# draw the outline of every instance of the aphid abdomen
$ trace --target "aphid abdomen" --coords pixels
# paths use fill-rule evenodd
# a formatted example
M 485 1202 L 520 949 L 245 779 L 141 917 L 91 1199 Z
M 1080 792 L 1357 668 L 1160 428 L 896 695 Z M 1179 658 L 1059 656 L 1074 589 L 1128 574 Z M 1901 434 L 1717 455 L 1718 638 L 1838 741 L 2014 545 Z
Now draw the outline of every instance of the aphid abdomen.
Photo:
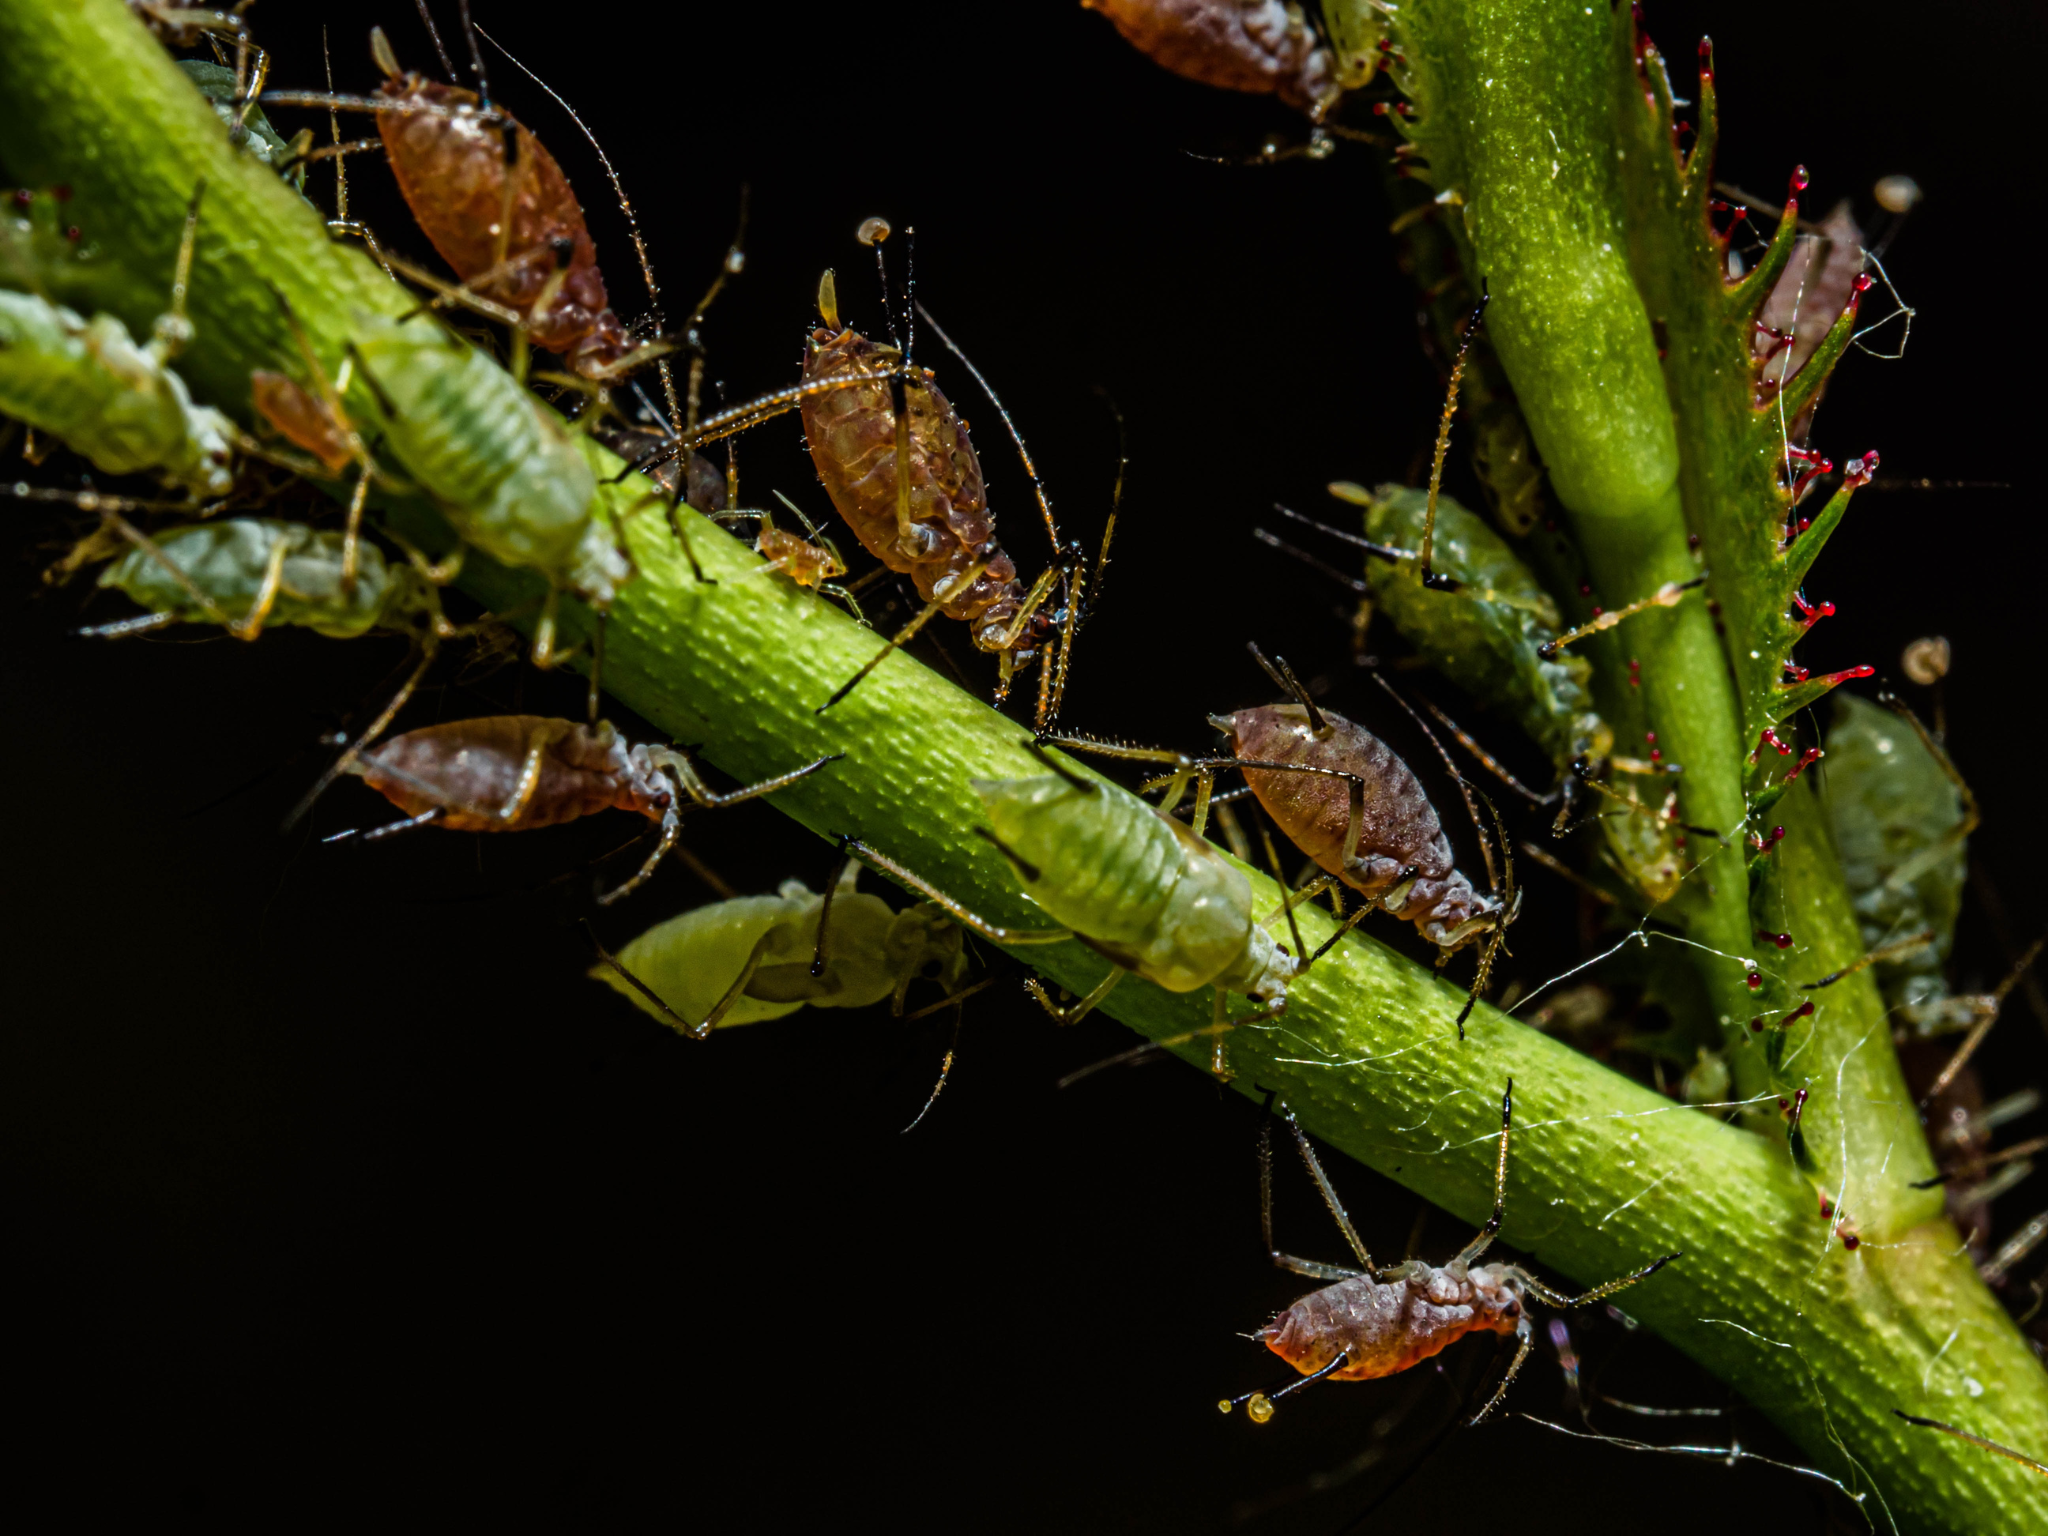
M 625 968 L 648 985 L 681 1017 L 695 1021 L 706 1017 L 738 977 L 756 943 L 772 930 L 796 926 L 807 905 L 816 906 L 816 897 L 808 900 L 785 895 L 740 897 L 692 909 L 651 928 L 620 949 L 618 959 Z M 803 1006 L 803 999 L 771 1001 L 755 997 L 751 985 L 721 1020 L 721 1026 L 769 1020 L 791 1014 Z M 673 1022 L 609 966 L 599 965 L 590 974 L 608 983 L 655 1019 L 673 1027 Z M 807 965 L 811 955 L 807 947 L 802 956 Z
M 160 552 L 231 620 L 242 621 L 259 602 L 279 540 L 286 544 L 279 588 L 264 621 L 267 625 L 300 625 L 332 638 L 353 638 L 382 623 L 402 623 L 404 610 L 422 597 L 420 578 L 409 568 L 388 566 L 380 549 L 366 543 L 359 546 L 354 592 L 346 590 L 341 579 L 343 534 L 289 522 L 263 519 L 228 519 L 167 530 L 154 538 Z M 101 572 L 98 585 L 120 589 L 146 609 L 198 624 L 217 620 L 148 552 L 133 548 Z
M 363 753 L 350 769 L 411 816 L 438 809 L 440 826 L 459 831 L 525 831 L 569 821 L 618 805 L 638 809 L 632 797 L 632 781 L 638 777 L 606 725 L 594 730 L 568 720 L 514 715 L 445 722 L 406 733 Z M 512 815 L 528 753 L 538 742 L 542 747 L 540 773 L 531 793 Z
M 1382 1282 L 1363 1277 L 1344 1280 L 1301 1298 L 1258 1333 L 1262 1343 L 1305 1374 L 1318 1370 L 1344 1353 L 1349 1359 L 1330 1379 L 1365 1380 L 1396 1374 L 1436 1354 L 1475 1330 L 1513 1334 L 1523 1313 L 1518 1296 L 1496 1281 L 1482 1288 L 1473 1281 L 1492 1278 L 1477 1272 L 1462 1281 L 1448 1270 L 1415 1263 L 1405 1277 Z
M 587 460 L 562 426 L 490 359 L 456 339 L 383 320 L 366 324 L 358 348 L 371 378 L 393 408 L 386 425 L 391 449 L 407 470 L 432 494 L 463 538 L 501 563 L 534 569 L 598 602 L 607 602 L 624 574 L 623 562 L 591 517 L 597 482 Z
M 1205 844 L 1119 787 L 1101 782 L 1085 793 L 1056 776 L 1018 780 L 975 781 L 997 839 L 1036 873 L 1036 879 L 1020 875 L 1027 891 L 1051 916 L 1109 959 L 1171 991 L 1186 992 L 1241 972 L 1247 982 L 1261 981 L 1270 966 L 1247 959 L 1254 941 L 1250 888 L 1238 872 Z
M 88 321 L 73 311 L 30 294 L 0 289 L 0 411 L 54 436 L 110 474 L 156 473 L 199 497 L 222 496 L 232 488 L 230 423 L 209 407 L 193 405 L 183 380 L 133 340 L 120 320 L 103 313 Z
M 813 460 L 828 495 L 864 547 L 891 569 L 910 576 L 926 602 L 939 601 L 946 616 L 970 624 L 976 643 L 986 650 L 1011 620 L 1024 599 L 1012 558 L 995 546 L 981 470 L 965 426 L 927 375 L 907 381 L 911 529 L 906 536 L 898 527 L 896 439 L 889 384 L 883 379 L 822 392 L 803 401 L 802 416 Z M 807 383 L 855 372 L 882 373 L 899 363 L 899 354 L 848 330 L 835 335 L 818 329 L 805 352 L 804 379 Z M 954 590 L 970 567 L 986 560 L 986 567 L 972 583 Z
M 377 113 L 378 129 L 402 194 L 431 243 L 465 283 L 497 266 L 507 163 L 500 121 L 481 113 L 475 93 L 410 74 L 384 81 L 379 93 L 396 102 L 414 101 L 449 110 Z M 527 315 L 555 270 L 555 247 L 566 240 L 571 249 L 561 289 L 531 330 L 535 345 L 565 354 L 616 348 L 599 363 L 621 356 L 630 346 L 612 313 L 584 216 L 570 184 L 549 152 L 523 125 L 518 127 L 513 173 L 518 179 L 509 237 L 502 246 L 509 257 L 528 257 L 477 286 L 479 293 Z
M 1293 105 L 1309 108 L 1333 93 L 1332 61 L 1309 27 L 1299 5 L 1277 0 L 1083 0 L 1084 6 L 1103 12 L 1130 43 L 1163 67 L 1189 79 L 1220 88 L 1279 96 Z

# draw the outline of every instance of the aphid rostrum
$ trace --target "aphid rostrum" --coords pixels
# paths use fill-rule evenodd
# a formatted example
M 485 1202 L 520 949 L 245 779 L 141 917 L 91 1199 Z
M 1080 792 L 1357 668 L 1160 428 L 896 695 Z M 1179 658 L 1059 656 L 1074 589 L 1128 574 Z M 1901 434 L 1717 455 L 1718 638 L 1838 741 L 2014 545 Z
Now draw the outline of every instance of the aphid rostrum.
M 876 664 L 938 612 L 967 624 L 975 647 L 1000 657 L 997 702 L 1006 696 L 1015 672 L 1058 636 L 1060 649 L 1056 674 L 1050 663 L 1041 684 L 1037 720 L 1042 730 L 1057 713 L 1085 580 L 1078 549 L 1063 544 L 1035 469 L 1000 402 L 988 396 L 1016 440 L 1058 561 L 1027 590 L 996 538 L 981 468 L 964 424 L 928 370 L 915 365 L 912 354 L 919 307 L 906 301 L 901 332 L 890 318 L 891 342 L 878 344 L 841 323 L 833 274 L 827 271 L 817 296 L 824 325 L 809 336 L 804 357 L 802 417 L 810 455 L 829 497 L 863 546 L 889 569 L 910 577 L 926 607 L 828 703 L 843 697 Z M 881 260 L 887 222 L 871 218 L 858 233 Z M 926 323 L 989 391 L 987 383 L 925 313 Z M 1068 587 L 1057 615 L 1044 606 L 1062 575 Z
M 1534 1346 L 1527 1300 L 1571 1309 L 1602 1300 L 1651 1275 L 1683 1254 L 1669 1253 L 1634 1272 L 1573 1297 L 1562 1294 L 1513 1263 L 1478 1263 L 1503 1224 L 1513 1081 L 1504 1093 L 1493 1211 L 1477 1235 L 1448 1263 L 1439 1267 L 1415 1258 L 1387 1268 L 1376 1266 L 1302 1130 L 1288 1117 L 1302 1157 L 1338 1227 L 1358 1260 L 1358 1269 L 1299 1258 L 1278 1249 L 1273 1237 L 1270 1120 L 1260 1128 L 1261 1232 L 1272 1263 L 1293 1273 L 1332 1283 L 1296 1301 L 1253 1335 L 1302 1374 L 1277 1392 L 1253 1392 L 1218 1404 L 1225 1414 L 1242 1402 L 1255 1423 L 1269 1421 L 1275 1400 L 1316 1380 L 1372 1380 L 1404 1371 L 1472 1332 L 1514 1336 L 1518 1348 L 1500 1384 L 1468 1422 L 1475 1425 L 1487 1418 L 1509 1389 Z
M 109 474 L 151 474 L 199 499 L 223 497 L 233 486 L 232 450 L 239 437 L 230 421 L 212 408 L 193 403 L 185 383 L 168 365 L 192 334 L 185 312 L 185 297 L 204 183 L 195 190 L 172 276 L 169 309 L 156 320 L 150 341 L 139 346 L 119 319 L 101 312 L 88 321 L 70 309 L 29 292 L 0 289 L 0 411 L 53 436 Z M 33 232 L 0 218 L 0 239 L 10 247 L 10 265 L 34 275 Z
M 408 732 L 361 751 L 346 768 L 405 812 L 408 819 L 364 832 L 336 834 L 374 839 L 430 824 L 458 831 L 514 833 L 558 824 L 611 808 L 635 811 L 660 825 L 660 840 L 640 869 L 623 884 L 598 898 L 604 905 L 622 898 L 643 883 L 678 841 L 685 794 L 694 805 L 715 809 L 783 789 L 838 759 L 836 754 L 723 795 L 708 789 L 683 751 L 656 744 L 629 745 L 603 720 L 592 726 L 558 718 L 506 715 L 445 722 Z
M 949 996 L 959 991 L 968 967 L 961 929 L 952 919 L 926 903 L 893 912 L 881 898 L 855 889 L 861 866 L 849 861 L 833 889 L 821 896 L 795 880 L 785 881 L 775 895 L 741 896 L 686 911 L 647 930 L 590 971 L 652 1016 L 691 1038 L 705 1038 L 715 1029 L 783 1017 L 804 1007 L 861 1008 L 889 998 L 894 1013 L 901 1016 L 910 986 L 919 979 L 931 979 Z
M 970 929 L 1000 945 L 1033 945 L 1076 939 L 1112 963 L 1110 973 L 1085 996 L 1066 1008 L 1058 1007 L 1037 980 L 1028 984 L 1034 996 L 1061 1023 L 1073 1023 L 1092 1011 L 1126 975 L 1134 974 L 1176 993 L 1213 988 L 1215 1014 L 1213 1071 L 1230 1076 L 1223 1042 L 1229 993 L 1259 1001 L 1261 1017 L 1283 1011 L 1289 981 L 1305 962 L 1278 945 L 1254 915 L 1252 890 L 1242 874 L 1199 834 L 1114 784 L 1061 770 L 1038 778 L 973 781 L 989 816 L 986 837 L 1004 854 L 1024 891 L 1062 928 L 1050 930 L 1015 929 L 992 924 L 926 880 L 858 839 L 847 839 L 849 851 L 907 884 Z

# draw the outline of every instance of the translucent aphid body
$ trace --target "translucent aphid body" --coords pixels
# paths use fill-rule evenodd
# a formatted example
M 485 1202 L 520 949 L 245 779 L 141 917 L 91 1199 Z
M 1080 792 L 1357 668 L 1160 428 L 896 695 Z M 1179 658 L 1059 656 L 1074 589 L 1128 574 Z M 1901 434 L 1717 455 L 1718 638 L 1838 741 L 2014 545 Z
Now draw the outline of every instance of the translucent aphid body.
M 656 744 L 628 745 L 606 721 L 592 726 L 559 718 L 509 715 L 446 722 L 408 732 L 358 753 L 346 768 L 407 813 L 409 820 L 371 832 L 373 837 L 412 826 L 434 824 L 456 831 L 516 832 L 556 825 L 612 808 L 634 811 L 661 825 L 661 840 L 639 873 L 601 900 L 614 900 L 638 886 L 674 845 L 680 830 L 681 794 L 706 807 L 726 805 L 780 789 L 834 760 L 826 757 L 797 770 L 721 796 L 706 789 L 685 753 Z
M 378 96 L 392 108 L 377 113 L 376 121 L 393 173 L 416 220 L 437 251 L 472 291 L 525 317 L 534 344 L 562 355 L 579 374 L 600 375 L 635 347 L 611 308 L 582 209 L 558 163 L 534 135 L 495 106 L 485 109 L 474 92 L 397 69 L 385 50 L 379 53 L 388 71 Z
M 791 879 L 775 895 L 743 896 L 692 909 L 651 928 L 618 951 L 617 965 L 656 994 L 666 1012 L 607 963 L 593 968 L 591 975 L 613 986 L 651 1016 L 697 1038 L 717 1028 L 781 1018 L 804 1007 L 861 1008 L 889 999 L 899 1014 L 912 981 L 932 979 L 949 995 L 957 990 L 969 967 L 959 924 L 925 904 L 894 912 L 878 897 L 855 889 L 860 866 L 851 863 L 828 900 Z M 824 944 L 818 945 L 821 919 L 825 928 Z
M 1052 619 L 1038 612 L 1016 628 L 1027 598 L 1012 558 L 996 544 L 979 462 L 962 422 L 927 370 L 911 368 L 903 377 L 907 422 L 908 523 L 899 522 L 898 443 L 889 372 L 903 368 L 901 352 L 851 331 L 818 329 L 810 337 L 804 360 L 805 385 L 865 374 L 873 380 L 811 395 L 802 402 L 802 420 L 814 464 L 832 503 L 866 549 L 891 570 L 910 576 L 921 598 L 967 626 L 978 649 L 1009 653 L 1013 664 L 1021 664 L 1054 632 Z
M 119 319 L 104 313 L 87 320 L 71 310 L 31 294 L 0 289 L 0 411 L 57 438 L 108 474 L 151 474 L 200 498 L 223 497 L 232 486 L 232 424 L 216 410 L 193 403 L 185 384 L 166 364 L 173 348 L 158 340 L 139 346 Z
M 1086 791 L 1056 775 L 1014 780 L 974 780 L 996 839 L 1011 856 L 1020 883 L 1033 900 L 1085 944 L 1117 965 L 1175 993 L 1210 986 L 1268 1001 L 1281 999 L 1297 965 L 1254 920 L 1249 882 L 1213 846 L 1118 786 L 1093 782 Z
M 133 548 L 101 572 L 99 586 L 119 589 L 148 611 L 143 617 L 100 627 L 95 634 L 130 634 L 174 622 L 225 623 L 239 638 L 252 639 L 267 625 L 301 626 L 332 638 L 354 638 L 376 628 L 411 630 L 432 626 L 440 611 L 431 586 L 408 564 L 390 564 L 373 544 L 360 546 L 352 591 L 343 578 L 343 534 L 279 520 L 236 518 L 176 528 L 154 535 L 155 551 Z
M 607 605 L 630 571 L 609 530 L 595 520 L 596 477 L 580 444 L 555 417 L 488 356 L 448 333 L 388 320 L 365 320 L 353 348 L 363 374 L 388 408 L 383 423 L 388 450 L 433 498 L 464 540 L 503 564 L 531 569 L 597 605 Z
M 1363 727 L 1329 711 L 1320 712 L 1327 729 L 1318 733 L 1307 710 L 1297 704 L 1251 708 L 1211 719 L 1227 735 L 1230 755 L 1248 762 L 1302 765 L 1327 770 L 1319 775 L 1244 768 L 1244 777 L 1265 810 L 1296 845 L 1327 872 L 1361 894 L 1380 899 L 1389 910 L 1448 952 L 1501 925 L 1506 908 L 1501 897 L 1480 893 L 1455 866 L 1449 841 L 1420 781 L 1400 757 Z M 1354 809 L 1344 775 L 1358 779 L 1363 788 L 1359 833 L 1349 849 L 1345 844 Z
M 1451 1261 L 1439 1267 L 1415 1258 L 1387 1268 L 1376 1267 L 1303 1132 L 1288 1118 L 1302 1156 L 1338 1226 L 1359 1261 L 1359 1269 L 1299 1258 L 1277 1249 L 1273 1239 L 1270 1122 L 1261 1129 L 1260 1150 L 1262 1232 L 1270 1258 L 1280 1269 L 1334 1282 L 1298 1300 L 1253 1335 L 1302 1374 L 1301 1378 L 1273 1393 L 1256 1392 L 1218 1404 L 1224 1412 L 1243 1402 L 1256 1423 L 1272 1418 L 1274 1400 L 1315 1380 L 1368 1380 L 1395 1374 L 1431 1357 L 1470 1333 L 1486 1332 L 1517 1337 L 1517 1352 L 1499 1385 L 1470 1423 L 1485 1420 L 1509 1388 L 1533 1347 L 1533 1332 L 1526 1307 L 1529 1297 L 1562 1309 L 1599 1301 L 1649 1276 L 1681 1254 L 1668 1254 L 1641 1269 L 1575 1297 L 1563 1296 L 1514 1263 L 1476 1263 L 1495 1238 L 1504 1220 L 1507 1155 L 1512 1109 L 1512 1081 L 1503 1098 L 1494 1208 L 1485 1226 Z
M 1971 1028 L 1996 1001 L 1986 996 L 1950 994 L 1946 972 L 1967 873 L 1966 805 L 1955 783 L 1906 719 L 1865 699 L 1840 693 L 1826 745 L 1826 795 L 1844 877 L 1867 951 L 1877 951 L 1924 932 L 1929 940 L 1876 961 L 1876 978 L 1887 1002 L 1913 1034 L 1927 1036 Z

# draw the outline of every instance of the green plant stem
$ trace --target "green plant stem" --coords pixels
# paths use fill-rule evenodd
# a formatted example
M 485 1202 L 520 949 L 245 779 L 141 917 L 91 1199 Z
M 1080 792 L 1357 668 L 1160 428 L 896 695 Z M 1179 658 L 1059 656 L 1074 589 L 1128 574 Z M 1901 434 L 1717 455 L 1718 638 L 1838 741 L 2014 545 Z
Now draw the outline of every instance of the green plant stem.
M 1584 555 L 1597 600 L 1612 609 L 1696 576 L 1679 489 L 1680 453 L 1648 316 L 1634 284 L 1605 108 L 1608 57 L 1606 13 L 1543 0 L 1424 0 L 1406 10 L 1401 26 L 1407 84 L 1420 114 L 1409 135 L 1426 157 L 1429 178 L 1463 215 L 1455 223 L 1492 298 L 1485 321 Z M 1733 837 L 1743 822 L 1736 707 L 1711 617 L 1697 598 L 1630 618 L 1615 643 L 1640 662 L 1642 701 L 1659 752 L 1684 770 L 1678 788 L 1683 820 Z M 1755 949 L 1739 855 L 1711 857 L 1662 916 L 1677 917 L 1703 948 L 1692 953 L 1727 1039 L 1736 1044 L 1750 1014 L 1745 958 Z M 1765 1085 L 1749 1054 L 1737 1056 L 1738 1082 L 1751 1094 Z M 1621 741 L 1620 751 L 1647 757 L 1652 742 Z
M 1554 1272 L 1595 1283 L 1675 1248 L 1686 1256 L 1625 1297 L 1628 1310 L 1739 1388 L 1789 1430 L 1824 1469 L 1882 1502 L 1905 1530 L 2009 1532 L 2048 1522 L 2048 1485 L 2009 1462 L 1901 1424 L 1891 1408 L 1928 1413 L 2031 1450 L 2048 1415 L 2048 1381 L 1941 1221 L 1852 1254 L 1828 1240 L 1808 1186 L 1773 1143 L 1673 1103 L 1484 1006 L 1457 1040 L 1458 989 L 1369 939 L 1352 938 L 1296 984 L 1287 1016 L 1230 1037 L 1241 1090 L 1276 1089 L 1316 1134 L 1475 1224 L 1487 1211 L 1500 1089 L 1515 1079 L 1518 1123 L 1504 1239 Z M 622 701 L 739 779 L 785 769 L 827 751 L 846 758 L 774 798 L 776 806 L 820 833 L 857 832 L 999 922 L 1040 923 L 995 852 L 974 834 L 981 808 L 968 780 L 1040 773 L 1020 728 L 904 656 L 893 657 L 836 709 L 816 707 L 877 648 L 878 637 L 772 574 L 742 545 L 698 518 L 688 524 L 711 583 L 695 582 L 657 517 L 640 516 L 627 533 L 641 571 L 611 612 L 604 683 Z M 132 278 L 131 313 L 153 313 L 166 269 L 155 265 L 196 178 L 237 190 L 234 227 L 203 239 L 192 290 L 206 299 L 187 363 L 218 405 L 247 413 L 246 373 L 290 354 L 269 320 L 277 284 L 327 349 L 340 347 L 355 313 L 399 306 L 360 252 L 326 248 L 317 215 L 284 185 L 240 170 L 218 125 L 117 0 L 0 0 L 0 162 L 17 181 L 67 180 Z M 1172 1040 L 1208 1023 L 1208 1001 L 1129 981 L 1111 995 L 1107 1011 L 1153 1039 Z M 1077 943 L 1028 951 L 1030 964 L 1074 991 L 1100 979 L 1104 962 Z M 501 611 L 533 593 L 532 581 L 472 556 L 465 589 Z M 432 530 L 435 514 L 417 506 L 392 511 L 408 528 Z M 1277 887 L 1251 874 L 1261 911 L 1278 902 Z M 604 492 L 623 513 L 639 495 L 629 483 Z M 1310 943 L 1330 932 L 1327 916 L 1304 917 Z M 1191 1060 L 1206 1059 L 1206 1041 L 1172 1047 Z

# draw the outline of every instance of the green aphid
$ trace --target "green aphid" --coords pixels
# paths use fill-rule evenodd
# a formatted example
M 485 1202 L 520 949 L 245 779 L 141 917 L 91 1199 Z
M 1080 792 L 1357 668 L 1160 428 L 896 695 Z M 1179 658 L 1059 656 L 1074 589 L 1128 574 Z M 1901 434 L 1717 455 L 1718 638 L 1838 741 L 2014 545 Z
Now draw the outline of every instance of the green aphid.
M 194 403 L 184 382 L 167 365 L 192 335 L 183 300 L 197 226 L 202 183 L 191 204 L 170 285 L 170 308 L 155 321 L 150 341 L 139 345 L 119 318 L 104 312 L 87 319 L 46 294 L 88 291 L 99 266 L 73 247 L 69 230 L 56 234 L 60 196 L 15 196 L 15 216 L 0 220 L 0 277 L 13 286 L 0 288 L 0 412 L 51 435 L 110 475 L 151 474 L 201 499 L 223 496 L 231 489 L 234 427 L 222 413 Z
M 342 580 L 343 534 L 290 522 L 264 519 L 227 519 L 171 529 L 152 538 L 154 549 L 132 548 L 102 572 L 98 585 L 123 591 L 148 612 L 140 617 L 99 627 L 89 633 L 116 637 L 179 622 L 221 624 L 239 638 L 254 639 L 266 625 L 301 626 L 333 638 L 354 638 L 376 628 L 407 631 L 435 628 L 440 609 L 433 589 L 411 564 L 390 564 L 375 545 L 359 544 L 353 591 Z
M 290 167 L 282 172 L 302 187 L 306 164 L 292 144 L 281 137 L 268 121 L 258 105 L 238 99 L 235 70 L 215 62 L 189 59 L 176 61 L 209 102 L 218 118 L 230 129 L 230 137 L 261 163 L 274 168 Z
M 567 589 L 602 610 L 631 572 L 610 527 L 596 518 L 597 482 L 587 448 L 493 359 L 450 333 L 419 322 L 378 319 L 364 320 L 351 347 L 358 369 L 382 407 L 385 447 L 432 497 L 462 540 L 502 564 L 536 571 L 550 582 L 549 601 L 534 635 L 534 659 L 544 666 L 552 650 L 556 598 Z
M 1844 876 L 1867 952 L 1891 946 L 1899 952 L 1876 961 L 1875 974 L 1885 999 L 1914 1034 L 1928 1036 L 1969 1028 L 1983 1016 L 1984 998 L 1950 995 L 1946 972 L 1967 872 L 1967 831 L 1975 825 L 1974 806 L 1963 788 L 1910 720 L 1858 697 L 1839 694 L 1825 756 L 1827 802 Z
M 1482 703 L 1513 718 L 1563 774 L 1580 758 L 1591 766 L 1612 753 L 1612 734 L 1592 705 L 1589 662 L 1575 654 L 1544 660 L 1538 648 L 1566 630 L 1556 604 L 1510 547 L 1486 522 L 1450 498 L 1439 496 L 1433 542 L 1432 569 L 1458 582 L 1454 592 L 1424 589 L 1416 562 L 1368 559 L 1365 573 L 1377 606 L 1434 669 Z M 1422 490 L 1386 485 L 1364 497 L 1366 537 L 1381 545 L 1414 550 L 1421 542 L 1428 497 Z
M 0 411 L 56 438 L 110 475 L 151 474 L 203 499 L 224 496 L 232 488 L 234 427 L 220 412 L 193 402 L 184 382 L 165 365 L 172 348 L 159 338 L 139 347 L 120 320 L 104 312 L 87 321 L 73 310 L 28 293 L 0 289 Z
M 804 1007 L 862 1008 L 889 998 L 899 1015 L 912 981 L 930 978 L 948 995 L 957 991 L 968 967 L 960 926 L 929 904 L 893 911 L 881 898 L 855 890 L 861 867 L 850 862 L 827 903 L 797 880 L 784 881 L 777 894 L 734 898 L 689 910 L 648 930 L 618 951 L 617 964 L 661 999 L 658 1005 L 609 963 L 590 971 L 658 1020 L 700 1038 L 711 1030 L 783 1017 Z M 822 974 L 812 975 L 821 918 L 825 924 Z

